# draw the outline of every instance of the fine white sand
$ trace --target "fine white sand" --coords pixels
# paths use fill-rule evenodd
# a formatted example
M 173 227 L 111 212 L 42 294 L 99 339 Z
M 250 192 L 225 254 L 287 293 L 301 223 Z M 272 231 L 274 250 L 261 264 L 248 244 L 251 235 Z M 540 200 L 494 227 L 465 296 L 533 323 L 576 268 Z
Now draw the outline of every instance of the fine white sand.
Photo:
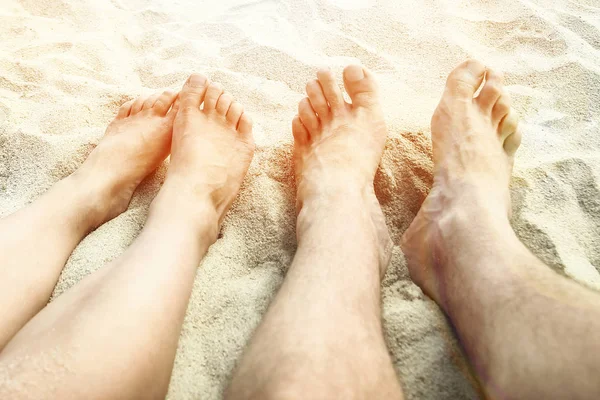
M 136 95 L 165 88 L 177 89 L 192 70 L 206 73 L 242 101 L 254 118 L 258 151 L 238 200 L 224 223 L 223 237 L 213 246 L 199 270 L 181 338 L 169 394 L 169 399 L 219 399 L 243 348 L 282 281 L 295 252 L 293 179 L 290 167 L 291 122 L 305 85 L 319 66 L 328 65 L 340 73 L 347 63 L 359 61 L 379 74 L 390 136 L 376 185 L 395 243 L 410 223 L 431 185 L 429 120 L 439 98 L 448 72 L 467 57 L 475 57 L 506 73 L 508 89 L 521 116 L 524 141 L 518 156 L 513 187 L 514 225 L 523 242 L 554 269 L 594 288 L 600 288 L 600 14 L 597 0 L 424 0 L 258 0 L 170 0 L 2 0 L 0 7 L 0 215 L 6 215 L 28 203 L 72 171 L 86 158 L 120 104 Z M 409 399 L 477 399 L 467 366 L 443 314 L 410 281 L 402 253 L 397 246 L 383 288 L 385 329 L 392 357 Z M 88 236 L 74 252 L 56 287 L 54 298 L 123 252 L 142 228 L 151 201 L 165 178 L 166 166 L 142 184 L 128 211 Z

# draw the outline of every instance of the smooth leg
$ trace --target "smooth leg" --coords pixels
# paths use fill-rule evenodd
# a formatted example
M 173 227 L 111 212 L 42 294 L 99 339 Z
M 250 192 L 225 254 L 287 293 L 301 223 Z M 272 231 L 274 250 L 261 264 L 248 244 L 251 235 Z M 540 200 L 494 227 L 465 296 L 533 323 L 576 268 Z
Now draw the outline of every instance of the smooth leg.
M 474 370 L 489 398 L 500 399 L 591 399 L 600 397 L 600 335 L 600 295 L 556 274 L 530 253 L 517 238 L 509 224 L 510 200 L 508 187 L 515 153 L 520 143 L 517 119 L 510 107 L 510 100 L 503 87 L 501 76 L 475 61 L 469 61 L 456 68 L 449 77 L 445 93 L 432 119 L 432 134 L 435 166 L 434 187 L 415 220 L 404 236 L 403 245 L 412 279 L 450 316 Z M 482 83 L 485 73 L 486 81 L 479 96 L 474 99 L 473 95 Z
M 143 97 L 123 105 L 114 121 L 110 124 L 102 141 L 78 171 L 57 184 L 32 204 L 0 221 L 0 308 L 2 315 L 0 322 L 0 351 L 17 332 L 38 312 L 46 305 L 62 270 L 73 249 L 90 231 L 126 210 L 135 189 L 142 180 L 162 162 L 168 153 L 174 113 L 168 113 L 177 94 L 169 91 L 147 98 Z M 146 139 L 152 139 L 142 153 L 138 149 Z M 132 107 L 138 104 L 139 108 L 132 112 Z M 143 124 L 143 132 L 139 127 Z
M 403 396 L 382 335 L 380 296 L 380 280 L 389 262 L 391 243 L 382 213 L 373 190 L 373 178 L 382 153 L 387 132 L 378 103 L 375 83 L 371 73 L 358 66 L 351 66 L 345 70 L 345 86 L 354 104 L 346 104 L 331 72 L 320 71 L 317 79 L 307 85 L 308 98 L 299 103 L 299 116 L 294 120 L 295 154 L 294 158 L 298 187 L 298 249 L 285 281 L 250 343 L 226 395 L 226 399 L 399 399 Z
M 143 231 L 131 247 L 117 260 L 85 279 L 52 303 L 29 322 L 6 347 L 0 357 L 0 394 L 2 398 L 21 399 L 48 398 L 109 398 L 114 399 L 163 398 L 169 381 L 180 329 L 198 264 L 211 242 L 216 230 L 215 216 L 207 208 L 206 216 L 191 224 L 185 215 L 161 215 L 157 209 L 153 210 Z
M 170 169 L 164 186 L 152 205 L 147 223 L 139 237 L 125 253 L 109 265 L 93 274 L 54 301 L 34 318 L 17 334 L 0 355 L 0 398 L 21 399 L 55 398 L 66 399 L 162 399 L 166 395 L 180 332 L 197 267 L 208 248 L 217 238 L 219 224 L 237 192 L 248 168 L 254 151 L 250 121 L 239 104 L 229 100 L 229 107 L 215 109 L 223 90 L 217 85 L 208 85 L 206 78 L 200 75 L 192 75 L 181 92 L 179 108 L 173 127 L 173 149 Z M 204 100 L 204 111 L 198 109 Z

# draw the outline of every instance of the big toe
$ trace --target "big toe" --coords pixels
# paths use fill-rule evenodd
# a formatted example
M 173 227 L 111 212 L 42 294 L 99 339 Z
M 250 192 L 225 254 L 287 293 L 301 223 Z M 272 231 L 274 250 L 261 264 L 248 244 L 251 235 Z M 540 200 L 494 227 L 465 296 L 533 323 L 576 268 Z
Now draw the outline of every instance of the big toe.
M 179 98 L 180 100 L 180 105 L 183 110 L 198 110 L 204 99 L 208 85 L 208 81 L 207 77 L 201 74 L 193 73 L 188 79 L 181 90 Z
M 377 84 L 373 73 L 358 65 L 351 65 L 346 67 L 343 74 L 345 88 L 351 99 L 354 107 L 371 107 L 377 103 Z
M 486 70 L 485 65 L 475 60 L 467 60 L 455 68 L 450 74 L 447 80 L 446 89 L 452 96 L 461 98 L 472 99 L 474 95 L 481 85 L 483 81 Z

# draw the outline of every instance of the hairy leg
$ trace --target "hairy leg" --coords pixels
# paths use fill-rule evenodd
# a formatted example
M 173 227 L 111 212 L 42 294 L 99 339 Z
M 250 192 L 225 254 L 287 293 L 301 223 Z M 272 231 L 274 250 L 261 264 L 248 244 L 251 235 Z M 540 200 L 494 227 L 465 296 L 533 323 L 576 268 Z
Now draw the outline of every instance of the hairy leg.
M 382 154 L 387 133 L 377 96 L 377 89 L 372 73 L 358 66 L 349 66 L 344 73 L 346 89 L 352 100 L 352 104 L 346 103 L 332 73 L 328 71 L 319 71 L 318 78 L 307 85 L 308 97 L 299 104 L 299 115 L 293 122 L 296 178 L 298 185 L 297 203 L 299 212 L 297 224 L 298 249 L 285 281 L 249 345 L 226 396 L 230 399 L 282 399 L 300 398 L 323 399 L 399 399 L 403 397 L 382 334 L 380 298 L 380 280 L 389 262 L 391 243 L 382 213 L 373 189 L 373 179 Z
M 109 126 L 103 139 L 81 167 L 74 174 L 59 182 L 44 195 L 30 205 L 0 221 L 0 308 L 2 315 L 0 322 L 0 350 L 38 312 L 46 305 L 67 259 L 77 244 L 92 230 L 126 210 L 137 185 L 164 160 L 169 151 L 174 113 L 167 114 L 178 94 L 169 91 L 123 104 L 115 120 Z M 147 140 L 149 145 L 141 147 Z
M 487 394 L 493 399 L 587 399 L 600 397 L 600 336 L 594 332 L 600 332 L 600 295 L 556 274 L 531 254 L 517 238 L 509 224 L 510 206 L 509 184 L 514 155 L 521 141 L 516 117 L 510 107 L 510 100 L 503 87 L 502 76 L 475 61 L 468 61 L 455 69 L 449 76 L 445 92 L 432 120 L 432 135 L 435 167 L 434 186 L 417 217 L 403 238 L 403 246 L 412 278 L 449 316 Z M 472 98 L 486 75 L 487 79 L 478 97 Z
M 243 114 L 243 108 L 216 84 L 207 85 L 207 79 L 201 75 L 192 75 L 181 92 L 179 110 L 174 122 L 171 164 L 165 184 L 152 204 L 147 223 L 139 237 L 121 257 L 84 280 L 53 302 L 35 317 L 17 334 L 0 355 L 0 398 L 21 399 L 55 398 L 118 399 L 163 399 L 166 395 L 180 332 L 197 267 L 208 248 L 217 238 L 219 224 L 238 191 L 253 156 L 254 147 L 249 116 Z

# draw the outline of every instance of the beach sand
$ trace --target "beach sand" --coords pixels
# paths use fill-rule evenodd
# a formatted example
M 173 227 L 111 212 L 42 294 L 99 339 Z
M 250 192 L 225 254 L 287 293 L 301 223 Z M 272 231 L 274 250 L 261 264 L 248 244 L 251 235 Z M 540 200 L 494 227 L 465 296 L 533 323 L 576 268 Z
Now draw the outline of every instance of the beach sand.
M 294 186 L 290 161 L 292 120 L 306 83 L 319 67 L 328 65 L 340 74 L 346 64 L 358 61 L 378 73 L 390 136 L 375 186 L 396 246 L 383 286 L 384 326 L 390 352 L 408 399 L 473 399 L 479 396 L 454 335 L 442 312 L 411 283 L 402 252 L 397 245 L 430 188 L 432 167 L 429 122 L 451 68 L 469 56 L 505 72 L 509 91 L 522 118 L 523 143 L 517 158 L 513 185 L 514 227 L 527 246 L 554 270 L 600 290 L 600 9 L 596 0 L 427 0 L 418 2 L 402 0 L 222 0 L 218 1 L 160 0 L 2 0 L 0 10 L 0 216 L 7 215 L 30 202 L 79 166 L 96 144 L 121 103 L 138 95 L 167 88 L 178 89 L 192 71 L 202 72 L 225 86 L 253 115 L 258 150 L 241 192 L 225 221 L 221 238 L 212 248 L 199 269 L 179 345 L 168 399 L 219 399 L 246 344 L 281 283 L 295 252 Z M 55 289 L 53 299 L 119 255 L 134 240 L 144 224 L 149 205 L 164 180 L 167 163 L 141 185 L 128 211 L 89 235 L 73 253 Z

